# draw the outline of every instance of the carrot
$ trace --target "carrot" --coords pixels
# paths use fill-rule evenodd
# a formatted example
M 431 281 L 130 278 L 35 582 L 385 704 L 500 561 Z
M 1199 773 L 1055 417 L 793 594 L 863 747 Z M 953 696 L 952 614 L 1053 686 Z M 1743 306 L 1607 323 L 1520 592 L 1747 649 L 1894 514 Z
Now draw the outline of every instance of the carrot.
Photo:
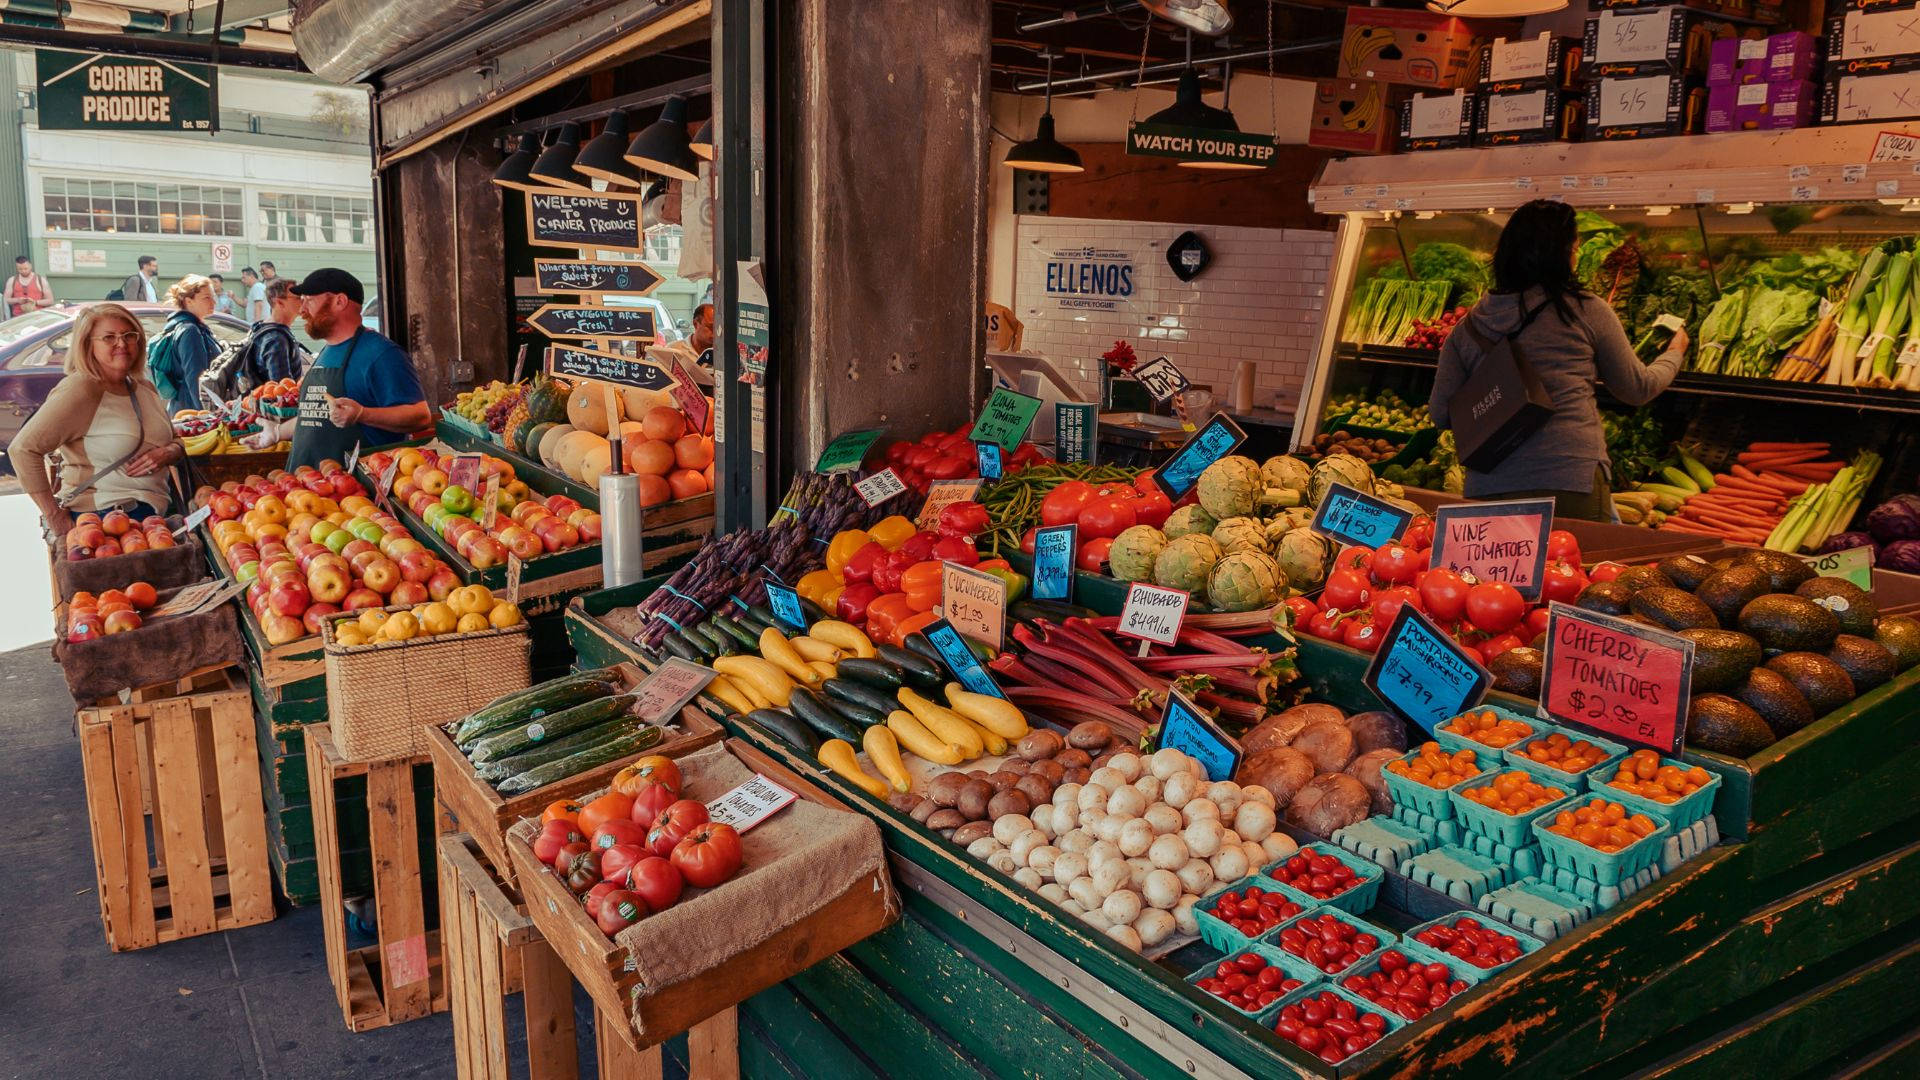
M 1802 479 L 1815 482 L 1832 480 L 1843 466 L 1841 463 L 1804 464 L 1779 467 L 1777 471 L 1784 475 L 1794 479 Z
M 1769 531 L 1777 524 L 1779 519 L 1737 510 L 1716 508 L 1697 512 L 1681 511 L 1685 516 L 1715 524 L 1723 524 L 1730 527 L 1744 529 L 1761 528 Z
M 1808 481 L 1796 479 L 1771 472 L 1760 473 L 1760 483 L 1773 487 L 1785 494 L 1795 496 L 1802 494 L 1811 485 Z
M 1830 444 L 1826 442 L 1754 442 L 1749 444 L 1748 452 L 1787 452 L 1818 448 L 1822 450 L 1828 449 Z
M 1766 454 L 1744 453 L 1738 456 L 1737 463 L 1759 470 L 1778 466 L 1799 464 L 1812 462 L 1826 455 L 1826 451 L 1806 451 L 1797 453 Z
M 1753 481 L 1758 481 L 1758 474 L 1743 464 L 1736 464 L 1730 467 L 1730 471 L 1734 477 L 1744 480 Z
M 1777 499 L 1779 493 L 1772 487 L 1760 483 L 1756 480 L 1748 480 L 1736 478 L 1717 479 L 1713 493 L 1717 494 L 1723 491 L 1728 494 L 1744 494 Z
M 1656 531 L 1666 531 L 1717 537 L 1722 534 L 1718 531 L 1670 517 L 1657 527 Z

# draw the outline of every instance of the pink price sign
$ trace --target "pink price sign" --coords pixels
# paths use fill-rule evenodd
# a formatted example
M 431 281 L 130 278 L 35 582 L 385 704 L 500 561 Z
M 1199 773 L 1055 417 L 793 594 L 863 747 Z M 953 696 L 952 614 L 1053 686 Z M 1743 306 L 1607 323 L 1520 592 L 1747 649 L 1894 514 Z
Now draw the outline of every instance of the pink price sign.
M 1431 565 L 1469 575 L 1481 582 L 1501 582 L 1513 586 L 1529 603 L 1539 600 L 1546 566 L 1546 539 L 1552 527 L 1554 504 L 1552 498 L 1444 505 L 1436 509 Z

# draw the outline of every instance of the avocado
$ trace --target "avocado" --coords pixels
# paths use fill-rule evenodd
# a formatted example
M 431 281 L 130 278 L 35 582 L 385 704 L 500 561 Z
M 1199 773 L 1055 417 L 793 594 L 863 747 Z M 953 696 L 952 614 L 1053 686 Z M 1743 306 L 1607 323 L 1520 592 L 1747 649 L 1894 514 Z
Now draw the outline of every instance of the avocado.
M 1717 693 L 1698 694 L 1690 699 L 1685 742 L 1692 747 L 1738 758 L 1749 757 L 1776 741 L 1776 736 L 1763 718 L 1749 706 L 1732 697 Z
M 1640 565 L 1627 568 L 1619 573 L 1614 580 L 1615 584 L 1621 585 L 1632 591 L 1654 587 L 1672 587 L 1674 582 L 1653 565 Z
M 1716 571 L 1712 564 L 1696 555 L 1687 554 L 1670 556 L 1656 564 L 1658 569 L 1678 587 L 1691 592 Z
M 1780 552 L 1761 549 L 1743 553 L 1734 559 L 1735 565 L 1747 565 L 1756 567 L 1766 572 L 1769 578 L 1769 592 L 1792 593 L 1798 586 L 1817 575 L 1808 563 L 1794 556 Z
M 1611 582 L 1597 582 L 1587 585 L 1576 598 L 1575 606 L 1582 609 L 1608 615 L 1622 616 L 1628 613 L 1633 590 L 1615 580 Z
M 1737 622 L 1739 613 L 1747 604 L 1770 591 L 1769 578 L 1765 571 L 1757 567 L 1741 566 L 1717 571 L 1702 582 L 1695 590 L 1695 596 L 1712 609 L 1723 627 L 1733 627 Z
M 1762 651 L 1759 642 L 1747 635 L 1736 631 L 1713 629 L 1680 630 L 1679 636 L 1695 642 L 1694 662 L 1692 672 L 1692 688 L 1696 693 L 1726 691 L 1742 682 L 1749 671 L 1761 663 Z
M 1857 636 L 1842 634 L 1834 639 L 1826 655 L 1847 671 L 1853 682 L 1857 694 L 1864 695 L 1897 675 L 1897 663 L 1892 653 L 1872 640 Z
M 1851 677 L 1838 663 L 1817 653 L 1794 652 L 1782 654 L 1768 661 L 1765 666 L 1787 678 L 1807 700 L 1815 717 L 1825 716 L 1849 702 L 1856 696 Z M 1698 664 L 1696 651 L 1695 685 L 1698 685 Z
M 1831 645 L 1839 631 L 1838 619 L 1824 607 L 1804 598 L 1790 595 L 1768 594 L 1755 599 L 1742 608 L 1738 617 L 1738 628 L 1758 640 L 1764 649 L 1787 651 L 1820 651 Z
M 1810 579 L 1795 588 L 1795 595 L 1811 600 L 1833 612 L 1839 621 L 1841 632 L 1863 637 L 1872 637 L 1879 610 L 1872 594 L 1843 578 L 1821 576 Z
M 1546 633 L 1543 631 L 1538 634 L 1528 643 L 1528 647 L 1544 653 L 1546 646 L 1547 638 Z
M 1920 662 L 1920 622 L 1908 616 L 1891 616 L 1878 619 L 1873 639 L 1893 655 L 1899 670 L 1904 671 Z
M 1783 737 L 1812 723 L 1816 715 L 1807 699 L 1786 676 L 1767 667 L 1751 669 L 1746 680 L 1732 690 L 1732 695 L 1749 706 L 1765 720 L 1776 736 Z
M 1713 611 L 1704 603 L 1682 588 L 1670 587 L 1647 587 L 1634 593 L 1629 602 L 1630 610 L 1635 614 L 1651 620 L 1667 630 L 1704 629 L 1717 629 L 1720 623 Z
M 1493 677 L 1493 689 L 1503 691 L 1530 698 L 1538 698 L 1543 675 L 1544 655 L 1540 649 L 1532 647 L 1514 647 L 1501 653 L 1488 662 L 1486 666 Z

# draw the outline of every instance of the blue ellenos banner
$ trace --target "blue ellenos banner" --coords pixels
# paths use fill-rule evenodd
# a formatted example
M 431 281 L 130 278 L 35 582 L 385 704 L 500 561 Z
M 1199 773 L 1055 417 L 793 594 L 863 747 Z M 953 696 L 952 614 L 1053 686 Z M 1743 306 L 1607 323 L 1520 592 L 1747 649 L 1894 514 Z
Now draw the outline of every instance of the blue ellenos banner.
M 1116 310 L 1124 306 L 1131 307 L 1136 286 L 1134 256 L 1129 252 L 1090 246 L 1056 250 L 1050 253 L 1044 270 L 1045 295 L 1062 308 L 1080 310 Z

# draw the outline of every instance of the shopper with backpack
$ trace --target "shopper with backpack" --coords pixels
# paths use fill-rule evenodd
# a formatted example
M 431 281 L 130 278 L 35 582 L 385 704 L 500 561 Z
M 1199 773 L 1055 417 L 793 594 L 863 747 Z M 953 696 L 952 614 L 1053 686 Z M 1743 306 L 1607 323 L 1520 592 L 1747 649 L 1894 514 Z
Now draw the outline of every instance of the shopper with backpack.
M 276 279 L 265 286 L 270 318 L 256 323 L 245 339 L 213 362 L 200 378 L 200 390 L 203 402 L 209 394 L 222 401 L 234 401 L 264 383 L 286 379 L 298 380 L 312 358 L 310 352 L 297 342 L 290 327 L 302 308 L 302 300 L 293 294 L 291 283 L 283 279 Z
M 204 321 L 213 312 L 214 298 L 211 280 L 201 275 L 188 275 L 168 289 L 167 296 L 177 309 L 148 347 L 147 366 L 150 379 L 165 400 L 171 413 L 200 408 L 199 378 L 220 351 L 220 345 Z

